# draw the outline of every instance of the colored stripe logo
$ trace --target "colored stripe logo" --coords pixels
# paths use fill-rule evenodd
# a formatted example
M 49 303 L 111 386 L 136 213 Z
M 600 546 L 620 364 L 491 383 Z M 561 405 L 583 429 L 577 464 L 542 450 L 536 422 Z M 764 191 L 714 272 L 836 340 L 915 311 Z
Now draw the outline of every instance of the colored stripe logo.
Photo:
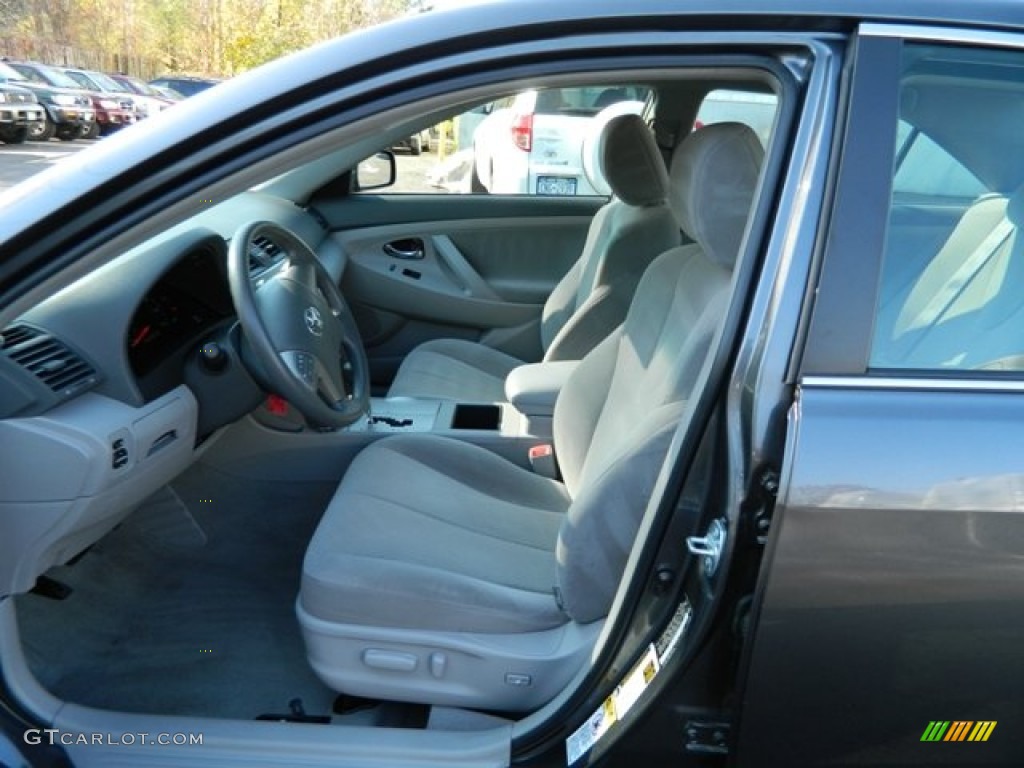
M 935 742 L 939 741 L 954 742 L 981 742 L 988 741 L 998 721 L 930 721 L 920 739 L 923 742 Z

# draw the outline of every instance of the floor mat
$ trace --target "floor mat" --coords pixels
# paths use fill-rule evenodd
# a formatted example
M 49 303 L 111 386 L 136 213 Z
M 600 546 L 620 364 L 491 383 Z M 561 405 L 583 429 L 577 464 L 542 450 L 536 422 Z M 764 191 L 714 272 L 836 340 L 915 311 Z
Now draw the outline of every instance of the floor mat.
M 83 705 L 137 712 L 248 719 L 267 712 L 288 712 L 290 701 L 299 697 L 306 712 L 329 714 L 336 694 L 320 683 L 309 668 L 294 611 L 304 550 L 335 487 L 331 484 L 290 484 L 258 482 L 231 476 L 199 464 L 149 500 L 73 565 L 54 568 L 47 574 L 73 587 L 73 593 L 61 602 L 30 594 L 17 598 L 17 612 L 26 654 L 39 681 L 57 696 Z

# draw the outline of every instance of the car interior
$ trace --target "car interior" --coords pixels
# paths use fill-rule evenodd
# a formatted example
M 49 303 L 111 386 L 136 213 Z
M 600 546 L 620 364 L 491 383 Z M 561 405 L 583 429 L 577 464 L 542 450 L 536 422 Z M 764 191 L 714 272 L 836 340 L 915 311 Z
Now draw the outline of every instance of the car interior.
M 646 73 L 603 72 L 536 83 L 504 83 L 485 94 L 457 94 L 379 130 L 355 132 L 142 241 L 21 316 L 1 333 L 0 589 L 4 641 L 23 663 L 5 670 L 8 682 L 52 712 L 100 710 L 166 716 L 465 731 L 513 722 L 565 694 L 591 662 L 668 456 L 736 296 L 733 277 L 776 138 L 734 116 L 693 126 L 710 92 L 780 94 L 775 77 L 758 67 L 698 67 Z M 645 116 L 620 115 L 593 138 L 611 198 L 400 193 L 360 183 L 360 164 L 399 140 L 461 112 L 530 87 L 619 83 L 649 92 Z

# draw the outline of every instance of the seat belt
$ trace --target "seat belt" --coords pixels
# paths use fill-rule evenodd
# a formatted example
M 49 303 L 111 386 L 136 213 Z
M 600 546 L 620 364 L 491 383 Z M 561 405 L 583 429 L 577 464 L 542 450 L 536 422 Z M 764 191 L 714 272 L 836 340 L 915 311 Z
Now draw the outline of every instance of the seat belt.
M 993 257 L 1014 232 L 1016 227 L 1004 217 L 982 242 L 960 266 L 949 280 L 945 283 L 920 312 L 912 327 L 918 329 L 931 326 L 945 313 L 967 286 Z
M 529 449 L 528 456 L 531 467 L 535 473 L 551 479 L 560 479 L 560 474 L 555 455 L 553 445 L 549 444 L 539 444 L 533 446 Z

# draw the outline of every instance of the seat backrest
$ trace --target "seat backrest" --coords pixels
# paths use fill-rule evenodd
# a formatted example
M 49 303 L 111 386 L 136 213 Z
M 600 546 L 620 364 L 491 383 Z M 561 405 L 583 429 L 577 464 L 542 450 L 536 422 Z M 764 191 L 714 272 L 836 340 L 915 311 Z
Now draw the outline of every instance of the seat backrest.
M 904 288 L 892 286 L 897 264 L 913 255 L 892 252 L 892 242 L 887 246 L 886 269 L 883 275 L 870 365 L 877 368 L 962 369 L 991 365 L 1006 357 L 1016 357 L 1024 352 L 1024 292 L 1020 291 L 1024 275 L 1024 238 L 1020 238 L 1020 224 L 1024 222 L 1024 190 L 1019 190 L 1012 196 L 986 195 L 969 207 L 940 249 L 909 280 L 903 279 Z
M 580 258 L 556 287 L 545 304 L 542 318 L 541 335 L 546 361 L 581 359 L 623 321 L 639 280 L 647 266 L 657 255 L 681 242 L 679 226 L 667 203 L 668 173 L 650 130 L 638 115 L 626 114 L 611 119 L 601 134 L 596 154 L 614 197 L 595 214 Z
M 675 248 L 659 256 L 643 275 L 623 324 L 583 359 L 559 395 L 554 414 L 554 439 L 563 478 L 573 500 L 558 537 L 558 590 L 562 607 L 576 622 L 590 622 L 606 615 L 662 463 L 728 304 L 732 267 L 742 239 L 760 172 L 763 151 L 754 131 L 736 122 L 706 126 L 687 137 L 674 156 L 671 171 L 672 201 L 684 230 L 696 243 Z

